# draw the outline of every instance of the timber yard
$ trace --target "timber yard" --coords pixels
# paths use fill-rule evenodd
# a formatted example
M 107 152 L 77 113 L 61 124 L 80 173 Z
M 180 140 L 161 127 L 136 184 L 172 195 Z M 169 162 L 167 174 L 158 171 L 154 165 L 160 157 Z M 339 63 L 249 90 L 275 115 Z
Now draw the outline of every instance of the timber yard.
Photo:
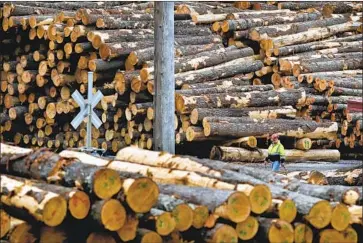
M 363 65 L 362 2 L 348 2 L 206 1 L 143 2 L 115 1 L 96 2 L 2 1 L 0 5 L 0 138 L 1 142 L 0 177 L 0 243 L 117 243 L 122 242 L 165 243 L 265 243 L 363 243 L 362 203 L 363 116 L 362 111 Z

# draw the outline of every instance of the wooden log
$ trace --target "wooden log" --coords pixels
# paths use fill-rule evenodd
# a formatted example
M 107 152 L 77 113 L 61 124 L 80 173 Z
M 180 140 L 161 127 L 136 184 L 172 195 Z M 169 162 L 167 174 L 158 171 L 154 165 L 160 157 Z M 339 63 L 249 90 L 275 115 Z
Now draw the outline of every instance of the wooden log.
M 260 230 L 256 236 L 256 238 L 262 240 L 267 239 L 271 242 L 277 242 L 285 240 L 287 242 L 293 242 L 294 240 L 294 230 L 291 224 L 283 220 L 277 219 L 275 219 L 263 218 L 262 217 L 258 219 Z
M 257 86 L 249 85 L 244 85 L 246 86 L 241 86 L 221 87 L 217 87 L 201 89 L 190 89 L 178 90 L 176 93 L 183 95 L 195 95 L 212 94 L 229 92 L 233 93 L 237 92 L 241 92 L 262 91 L 266 91 L 273 90 L 273 86 L 271 85 L 261 85 Z
M 133 51 L 140 48 L 144 48 L 152 46 L 152 42 L 148 41 L 143 41 L 139 42 L 135 42 L 131 43 L 127 42 L 119 43 L 115 43 L 101 44 L 99 51 L 100 56 L 103 60 L 110 59 L 118 57 L 122 55 L 128 55 Z
M 40 187 L 25 184 L 24 182 L 18 180 L 14 177 L 4 176 L 6 175 L 1 175 L 1 187 L 2 191 L 7 193 L 1 196 L 1 202 L 10 207 L 20 209 L 25 208 L 28 212 L 28 214 L 32 216 L 37 220 L 41 221 L 50 226 L 56 226 L 62 223 L 66 215 L 67 209 L 67 203 L 65 199 L 58 194 L 54 193 L 44 190 Z M 38 198 L 37 193 L 45 195 L 44 197 Z M 34 202 L 34 206 L 28 205 L 29 200 L 30 201 Z M 19 188 L 16 190 L 14 189 Z
M 326 123 L 318 124 L 312 121 L 289 121 L 285 120 L 282 128 L 278 122 L 272 124 L 260 123 L 235 123 L 231 124 L 215 123 L 204 123 L 204 132 L 206 136 L 229 136 L 234 137 L 257 136 L 266 136 L 271 133 L 272 130 L 276 132 L 281 133 L 282 135 L 286 134 L 288 136 L 300 138 L 304 136 L 310 138 L 325 138 L 332 139 L 336 138 L 337 124 L 335 123 Z
M 114 18 L 107 16 L 103 16 L 101 20 L 96 22 L 96 27 L 102 29 L 148 29 L 153 27 L 153 21 L 137 21 L 133 20 L 127 21 L 129 20 L 123 20 L 119 18 Z
M 228 78 L 212 81 L 205 82 L 201 83 L 191 84 L 184 84 L 181 88 L 183 89 L 181 90 L 196 89 L 201 89 L 216 88 L 218 89 L 224 87 L 226 88 L 234 86 L 234 85 L 239 86 L 250 85 L 250 75 L 239 74 L 230 78 Z
M 194 109 L 191 113 L 190 119 L 192 124 L 196 124 L 202 121 L 206 117 L 210 116 L 225 117 L 234 117 L 247 116 L 251 118 L 257 119 L 274 118 L 294 118 L 296 115 L 296 111 L 293 107 L 289 106 L 285 106 L 283 107 L 265 107 L 261 108 L 257 107 L 240 109 L 235 108 L 223 109 L 198 108 Z
M 283 15 L 281 16 L 287 15 L 293 13 L 293 12 L 287 9 L 283 9 L 285 10 L 280 10 L 262 11 L 245 11 L 233 13 L 228 14 L 226 18 L 229 19 L 235 19 L 252 18 L 257 18 L 265 16 L 267 13 L 270 16 Z
M 216 242 L 220 241 L 227 242 L 237 242 L 238 240 L 238 236 L 236 230 L 232 227 L 226 224 L 216 224 L 216 225 L 214 228 L 207 231 L 204 237 L 204 240 L 208 242 Z
M 314 13 L 302 13 L 294 15 L 278 16 L 263 16 L 256 18 L 241 19 L 231 20 L 225 20 L 222 25 L 222 31 L 225 32 L 240 30 L 245 30 L 250 28 L 268 25 L 284 24 L 298 22 L 317 20 L 321 17 L 321 14 L 317 12 L 312 12 Z
M 245 48 L 241 49 L 236 49 L 232 50 L 224 49 L 215 51 L 211 51 L 205 55 L 192 58 L 188 56 L 183 58 L 179 58 L 175 60 L 175 73 L 180 73 L 200 69 L 217 65 L 226 62 L 239 58 L 251 56 L 253 55 L 253 50 L 250 48 Z M 148 68 L 153 68 L 153 66 L 149 66 Z M 140 74 L 142 76 L 142 70 Z
M 219 43 L 208 43 L 210 44 L 198 45 L 175 46 L 175 56 L 178 57 L 191 55 L 195 55 L 195 54 L 208 51 L 215 50 L 222 48 L 224 46 Z
M 260 162 L 264 161 L 267 156 L 267 150 L 261 148 L 260 151 L 250 151 L 242 148 L 228 147 L 219 147 L 215 146 L 212 150 L 210 156 L 211 159 L 216 159 L 224 161 L 236 162 L 237 161 Z M 338 150 L 325 150 L 313 149 L 305 152 L 300 150 L 289 150 L 285 149 L 285 158 L 287 162 L 299 162 L 308 160 L 313 161 L 326 161 L 335 162 L 340 160 L 340 154 Z
M 186 114 L 191 113 L 193 109 L 198 108 L 219 108 L 226 107 L 224 108 L 257 107 L 273 105 L 302 105 L 305 101 L 305 91 L 301 90 L 288 90 L 255 92 L 239 93 L 232 93 L 206 94 L 202 96 L 188 96 L 184 95 L 176 94 L 176 110 L 181 114 Z M 275 97 L 275 99 L 271 99 L 271 97 Z
M 188 84 L 199 83 L 205 80 L 215 80 L 219 79 L 233 76 L 237 74 L 250 72 L 259 70 L 264 65 L 260 60 L 254 61 L 254 57 L 248 57 L 246 58 L 242 58 L 231 61 L 211 67 L 205 68 L 204 69 L 177 74 L 175 75 L 175 79 L 177 87 L 181 87 L 184 84 Z
M 362 95 L 362 90 L 360 89 L 343 88 L 340 87 L 334 87 L 333 90 L 332 95 L 340 96 L 340 95 L 361 97 Z
M 356 28 L 352 22 L 348 22 L 343 24 L 333 25 L 328 27 L 322 28 L 316 28 L 312 30 L 302 32 L 281 37 L 272 38 L 261 44 L 263 49 L 277 48 L 279 47 L 308 42 L 329 37 L 338 33 L 354 30 Z
M 2 239 L 6 242 L 34 242 L 37 240 L 35 232 L 37 230 L 37 226 L 31 224 L 19 219 L 13 217 L 9 217 L 8 222 L 9 225 L 7 231 L 2 231 L 3 234 Z M 5 240 L 9 240 L 10 241 L 5 241 Z
M 266 38 L 277 37 L 283 35 L 293 34 L 305 31 L 312 28 L 323 27 L 340 24 L 344 23 L 348 21 L 346 18 L 342 17 L 343 18 L 330 18 L 321 20 L 317 20 L 309 21 L 301 23 L 296 23 L 280 25 L 275 25 L 263 27 L 259 27 L 255 28 L 249 30 L 249 35 L 250 39 L 255 40 L 268 39 Z
M 116 231 L 122 228 L 122 227 L 125 223 L 126 219 L 126 211 L 122 205 L 121 202 L 115 199 L 110 199 L 108 200 L 104 200 L 95 202 L 92 206 L 91 212 L 90 214 L 93 220 L 106 229 L 110 230 L 111 231 Z
M 101 59 L 95 59 L 93 60 L 89 60 L 88 63 L 88 67 L 91 71 L 96 72 L 106 71 L 109 70 L 111 71 L 117 69 L 123 69 L 124 67 L 124 62 L 122 61 L 117 60 L 108 62 Z

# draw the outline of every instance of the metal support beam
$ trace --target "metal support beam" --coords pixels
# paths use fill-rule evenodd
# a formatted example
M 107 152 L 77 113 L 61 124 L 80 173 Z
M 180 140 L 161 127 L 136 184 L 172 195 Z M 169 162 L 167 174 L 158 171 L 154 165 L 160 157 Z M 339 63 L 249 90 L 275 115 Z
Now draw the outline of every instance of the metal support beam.
M 154 76 L 155 86 L 154 105 L 155 115 L 153 129 L 154 127 L 154 150 L 161 151 L 165 151 L 171 153 L 175 153 L 175 132 L 174 125 L 175 103 L 174 97 L 175 91 L 174 66 L 174 2 L 155 2 L 154 13 L 154 39 L 155 43 L 154 56 Z

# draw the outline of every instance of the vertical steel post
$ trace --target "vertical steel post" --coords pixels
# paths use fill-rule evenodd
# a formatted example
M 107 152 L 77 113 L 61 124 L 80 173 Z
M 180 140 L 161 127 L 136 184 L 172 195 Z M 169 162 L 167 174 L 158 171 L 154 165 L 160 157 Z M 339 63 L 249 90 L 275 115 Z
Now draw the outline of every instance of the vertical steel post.
M 92 124 L 91 120 L 92 112 L 92 106 L 91 108 L 92 98 L 93 80 L 93 72 L 88 72 L 88 94 L 86 108 L 88 113 L 87 118 L 88 118 L 87 127 L 86 147 L 87 150 L 92 148 L 92 142 L 91 144 L 92 138 Z

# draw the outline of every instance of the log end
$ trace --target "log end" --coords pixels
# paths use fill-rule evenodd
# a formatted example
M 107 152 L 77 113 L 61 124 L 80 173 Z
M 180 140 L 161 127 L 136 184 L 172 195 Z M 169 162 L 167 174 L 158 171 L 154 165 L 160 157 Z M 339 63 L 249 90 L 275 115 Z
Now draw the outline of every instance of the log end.
M 294 235 L 294 242 L 300 243 L 301 242 L 312 243 L 313 241 L 313 233 L 311 229 L 308 225 L 300 223 L 299 222 L 297 226 L 295 226 Z
M 233 243 L 234 242 L 238 242 L 238 237 L 237 233 L 235 229 L 228 225 L 223 224 L 219 228 L 217 224 L 216 228 L 217 226 L 218 228 L 214 233 L 212 237 L 211 242 L 229 242 Z
M 139 224 L 139 220 L 137 218 L 130 215 L 127 218 L 126 222 L 122 228 L 117 231 L 117 233 L 120 238 L 123 242 L 131 241 L 131 240 L 135 239 L 137 230 Z
M 295 204 L 293 200 L 287 199 L 288 200 L 284 200 L 282 204 L 279 207 L 279 218 L 289 223 L 293 222 L 295 220 L 297 213 L 297 209 Z
M 122 205 L 119 200 L 113 199 L 109 200 L 103 204 L 101 212 L 101 221 L 104 227 L 110 231 L 114 231 L 118 230 L 124 226 L 126 219 L 126 211 Z
M 260 214 L 266 211 L 270 206 L 272 202 L 272 196 L 269 188 L 265 185 L 256 185 L 251 191 L 249 196 L 251 208 L 251 211 L 255 213 Z
M 290 223 L 286 222 L 282 220 L 278 219 L 278 220 L 273 221 L 268 233 L 268 238 L 270 242 L 294 242 L 294 230 Z
M 88 195 L 84 192 L 80 191 L 75 191 L 77 192 L 74 192 L 68 203 L 68 207 L 71 214 L 74 218 L 79 219 L 83 219 L 87 216 L 90 209 L 90 207 L 91 203 Z
M 348 205 L 355 205 L 360 198 L 360 194 L 357 190 L 351 189 L 349 190 L 347 190 L 342 197 L 342 202 Z M 336 143 L 337 146 L 339 140 L 339 148 L 341 143 L 341 142 L 340 138 Z
M 209 211 L 207 207 L 205 206 L 197 206 L 193 211 L 193 222 L 192 224 L 194 228 L 199 229 L 203 227 L 207 220 L 209 215 Z
M 105 232 L 92 232 L 87 238 L 86 243 L 102 242 L 109 243 L 116 243 L 116 240 L 109 234 Z
M 242 222 L 236 224 L 236 231 L 238 235 L 238 237 L 242 240 L 249 240 L 253 238 L 256 234 L 258 230 L 259 226 L 259 224 L 256 218 L 252 216 L 248 216 L 247 219 Z
M 175 207 L 172 212 L 172 215 L 175 220 L 176 224 L 176 229 L 181 232 L 188 230 L 192 225 L 193 221 L 193 210 L 186 204 L 180 204 Z
M 325 227 L 330 223 L 332 215 L 332 209 L 330 204 L 328 201 L 322 200 L 317 203 L 312 207 L 311 208 L 306 218 L 310 223 L 312 225 L 317 229 L 321 229 Z
M 163 241 L 162 237 L 157 233 L 152 231 L 150 231 L 148 232 L 143 235 L 141 239 L 141 243 L 155 242 L 156 243 L 162 243 Z
M 331 223 L 332 227 L 337 230 L 339 231 L 343 231 L 344 230 L 349 226 L 350 222 L 350 213 L 347 207 L 348 206 L 346 206 L 342 204 L 338 204 L 333 210 L 332 214 Z
M 96 196 L 102 199 L 106 199 L 111 198 L 111 197 L 119 192 L 122 186 L 122 181 L 119 176 L 118 172 L 114 170 L 105 168 L 97 171 L 94 176 L 93 183 L 93 190 Z
M 156 230 L 159 235 L 164 236 L 168 235 L 174 231 L 176 227 L 176 223 L 175 220 L 170 212 L 164 212 L 164 213 L 157 217 L 155 224 L 156 224 Z
M 247 219 L 247 218 L 250 214 L 251 210 L 251 207 L 249 202 L 249 198 L 242 192 L 236 192 L 229 196 L 229 197 L 227 201 L 227 212 L 228 218 L 232 221 L 237 223 L 242 222 Z
M 139 178 L 134 181 L 128 190 L 126 200 L 128 204 L 132 210 L 138 213 L 143 213 L 148 212 L 157 201 L 158 200 L 159 192 L 158 185 L 149 178 Z
M 60 225 L 62 223 L 66 216 L 67 210 L 67 204 L 66 200 L 62 197 L 58 196 L 55 196 L 46 203 L 44 207 L 43 214 L 43 220 L 45 224 L 52 227 Z

